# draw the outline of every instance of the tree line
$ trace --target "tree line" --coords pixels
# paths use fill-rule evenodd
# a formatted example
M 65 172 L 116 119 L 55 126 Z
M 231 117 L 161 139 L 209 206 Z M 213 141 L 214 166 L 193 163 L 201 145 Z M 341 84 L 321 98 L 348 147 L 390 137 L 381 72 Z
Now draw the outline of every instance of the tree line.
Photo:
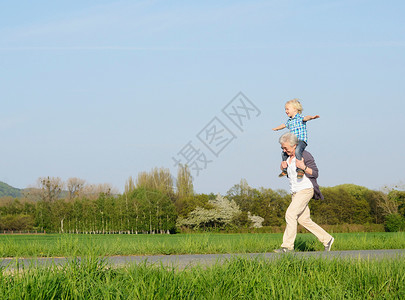
M 108 184 L 91 185 L 78 178 L 71 178 L 64 182 L 59 177 L 45 177 L 39 178 L 35 187 L 25 190 L 21 198 L 5 197 L 0 198 L 0 231 L 39 231 L 69 233 L 92 233 L 96 234 L 115 233 L 174 233 L 185 229 L 192 230 L 205 230 L 247 227 L 278 226 L 284 225 L 284 215 L 292 197 L 285 190 L 274 190 L 267 188 L 253 188 L 243 179 L 232 187 L 225 195 L 203 194 L 195 194 L 189 168 L 185 166 L 180 166 L 175 180 L 168 169 L 155 168 L 148 172 L 140 172 L 135 180 L 130 176 L 125 185 L 125 190 L 121 195 Z M 396 187 L 382 191 L 377 191 L 353 184 L 345 184 L 332 187 L 321 187 L 325 201 L 315 200 L 310 202 L 311 215 L 316 223 L 323 224 L 379 224 L 386 223 L 387 230 L 393 231 L 405 229 L 405 192 Z

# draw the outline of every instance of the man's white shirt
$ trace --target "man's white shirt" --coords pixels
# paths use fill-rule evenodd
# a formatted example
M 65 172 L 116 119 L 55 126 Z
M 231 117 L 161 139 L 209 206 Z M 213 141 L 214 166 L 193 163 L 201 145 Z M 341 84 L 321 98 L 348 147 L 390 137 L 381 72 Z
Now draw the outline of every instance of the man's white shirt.
M 290 185 L 290 189 L 291 193 L 295 193 L 305 189 L 312 188 L 313 188 L 313 184 L 305 174 L 302 179 L 298 179 L 297 177 L 296 166 L 296 157 L 292 158 L 291 163 L 289 162 L 291 158 L 287 158 L 287 162 L 288 166 L 287 171 L 288 176 Z

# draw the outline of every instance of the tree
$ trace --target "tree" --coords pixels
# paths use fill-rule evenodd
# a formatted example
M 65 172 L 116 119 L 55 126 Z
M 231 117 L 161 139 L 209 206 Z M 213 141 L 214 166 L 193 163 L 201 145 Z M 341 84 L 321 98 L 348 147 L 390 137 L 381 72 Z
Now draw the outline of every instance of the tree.
M 127 194 L 131 193 L 135 188 L 135 184 L 133 179 L 131 175 L 126 182 L 125 186 L 125 190 L 124 193 Z
M 127 181 L 125 185 L 125 189 L 123 197 L 125 201 L 125 210 L 123 214 L 123 218 L 125 218 L 127 227 L 127 231 L 130 232 L 130 227 L 131 229 L 130 223 L 131 225 L 130 218 L 130 209 L 128 195 L 132 192 L 134 191 L 135 187 L 134 181 L 132 177 L 133 176 L 130 176 Z
M 212 204 L 208 203 L 212 196 L 205 194 L 195 194 L 195 195 L 184 197 L 179 198 L 179 197 L 176 199 L 175 204 L 176 209 L 179 216 L 184 218 L 185 217 L 192 211 L 198 207 L 209 209 L 213 208 Z M 215 199 L 215 196 L 212 198 Z
M 337 185 L 339 186 L 320 188 L 324 196 L 325 200 L 322 201 L 318 200 L 310 201 L 309 205 L 315 222 L 323 224 L 337 224 L 341 223 L 356 224 L 361 224 L 370 223 L 373 221 L 372 210 L 368 198 L 370 194 L 370 190 L 364 187 L 352 184 Z
M 36 223 L 38 230 L 39 228 L 42 232 L 44 230 L 48 230 L 48 231 L 53 229 L 52 223 L 52 219 L 51 202 L 45 201 L 38 201 L 37 203 L 36 201 L 35 218 L 35 225 Z
M 133 216 L 132 220 L 136 222 L 136 231 L 141 231 L 151 233 L 155 233 L 174 232 L 176 229 L 176 222 L 177 216 L 174 204 L 168 195 L 160 191 L 154 190 L 150 190 L 143 188 L 135 188 L 128 196 L 132 209 L 131 215 Z
M 136 183 L 136 188 L 143 188 L 149 190 L 156 190 L 168 195 L 172 196 L 174 194 L 173 189 L 173 179 L 169 169 L 159 168 L 154 168 L 149 172 L 139 172 Z
M 71 202 L 68 202 L 63 199 L 58 199 L 52 204 L 51 209 L 53 220 L 53 230 L 58 231 L 61 233 L 65 233 L 65 227 L 64 223 L 67 218 L 68 218 L 72 208 Z
M 8 215 L 2 216 L 0 219 L 0 229 L 2 230 L 17 231 L 28 230 L 32 230 L 34 222 L 34 219 L 32 215 L 19 214 L 15 215 L 9 214 Z
M 401 215 L 397 213 L 393 213 L 386 216 L 385 223 L 385 227 L 386 231 L 393 232 L 401 231 L 405 230 L 405 218 Z
M 251 204 L 251 198 L 253 190 L 248 184 L 247 180 L 245 179 L 241 179 L 239 184 L 234 185 L 227 193 L 227 197 L 230 199 L 234 200 L 244 211 L 248 211 Z
M 41 199 L 47 202 L 52 202 L 59 198 L 60 195 L 64 186 L 64 184 L 60 177 L 51 177 L 47 176 L 49 177 L 40 177 L 38 180 L 38 184 L 40 189 L 41 195 Z
M 397 213 L 401 214 L 405 217 L 405 191 L 401 191 L 399 186 L 395 185 L 394 187 L 387 187 L 389 186 L 384 187 L 383 191 L 382 196 L 377 203 L 378 207 L 382 209 L 384 215 L 397 214 Z
M 81 195 L 85 185 L 85 180 L 79 178 L 73 177 L 74 178 L 70 178 L 67 180 L 68 198 L 69 199 L 73 199 L 80 196 Z
M 395 201 L 398 206 L 398 213 L 405 217 L 405 191 L 396 190 L 392 190 L 388 195 L 393 201 Z
M 260 190 L 250 187 L 245 179 L 241 179 L 240 183 L 233 186 L 227 193 L 227 197 L 235 201 L 239 206 L 243 212 L 243 215 L 241 219 L 241 223 L 246 225 L 249 220 L 247 212 L 251 212 L 253 214 L 264 218 L 263 225 L 267 226 L 271 225 L 275 226 L 279 226 L 284 223 L 284 214 L 289 202 L 288 203 L 287 194 L 283 191 L 276 192 L 270 189 L 261 188 Z
M 275 191 L 270 189 L 261 188 L 255 195 L 252 202 L 253 204 L 251 209 L 251 213 L 259 216 L 264 218 L 263 225 L 266 226 L 282 226 L 285 222 L 285 213 L 288 206 L 291 200 L 291 195 L 282 190 Z
M 100 194 L 103 194 L 108 196 L 113 195 L 118 193 L 118 192 L 112 185 L 108 183 L 103 183 L 105 184 L 88 184 L 83 187 L 82 192 L 82 196 L 88 199 L 94 200 L 98 198 Z
M 179 198 L 183 198 L 192 196 L 194 193 L 192 178 L 190 171 L 188 166 L 186 165 L 179 164 L 179 165 L 176 184 L 177 190 L 177 195 Z

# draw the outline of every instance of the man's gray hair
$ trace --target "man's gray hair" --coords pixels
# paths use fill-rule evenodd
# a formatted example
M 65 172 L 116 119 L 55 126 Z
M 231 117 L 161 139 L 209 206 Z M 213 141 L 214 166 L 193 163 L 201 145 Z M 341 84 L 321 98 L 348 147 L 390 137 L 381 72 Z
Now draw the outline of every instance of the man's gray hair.
M 279 138 L 279 143 L 281 144 L 285 143 L 289 143 L 290 146 L 293 146 L 298 144 L 298 140 L 297 136 L 294 133 L 288 132 L 284 134 Z

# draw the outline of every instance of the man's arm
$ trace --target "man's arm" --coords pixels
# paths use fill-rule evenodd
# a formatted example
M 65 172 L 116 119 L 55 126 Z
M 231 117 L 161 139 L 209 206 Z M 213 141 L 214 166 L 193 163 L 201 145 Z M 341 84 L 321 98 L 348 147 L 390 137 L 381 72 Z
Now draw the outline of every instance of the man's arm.
M 303 119 L 304 122 L 315 119 L 320 118 L 320 116 L 319 115 L 311 116 L 307 115 L 309 116 L 305 116 Z
M 308 177 L 317 178 L 318 176 L 318 170 L 317 166 L 313 157 L 309 152 L 305 151 L 302 153 L 303 158 L 301 161 L 297 160 L 296 163 L 296 165 L 297 167 L 303 169 L 301 170 L 305 170 L 305 172 Z
M 279 126 L 272 129 L 274 131 L 276 131 L 286 128 L 286 125 L 284 124 L 283 124 L 279 125 Z

